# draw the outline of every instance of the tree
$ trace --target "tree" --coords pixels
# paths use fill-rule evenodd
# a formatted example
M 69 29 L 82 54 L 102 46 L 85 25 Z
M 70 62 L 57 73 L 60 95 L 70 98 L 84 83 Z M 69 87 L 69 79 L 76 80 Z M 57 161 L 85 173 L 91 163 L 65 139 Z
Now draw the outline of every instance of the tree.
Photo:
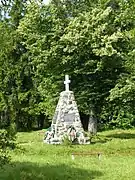
M 135 61 L 134 54 L 135 30 L 135 18 L 134 14 L 130 13 L 135 7 L 135 2 L 133 1 L 127 1 L 125 4 L 124 8 L 125 10 L 123 14 L 120 19 L 121 25 L 123 25 L 123 29 L 128 30 L 126 31 L 125 31 L 129 39 L 129 43 L 127 45 L 129 50 L 125 53 L 123 53 L 123 56 L 125 60 L 123 62 L 123 67 L 125 68 L 125 72 L 121 74 L 120 74 L 119 78 L 116 83 L 115 87 L 110 91 L 110 95 L 108 98 L 110 104 L 112 104 L 112 110 L 113 108 L 111 115 L 112 117 L 111 126 L 112 124 L 118 127 L 129 128 L 133 126 L 134 126 L 135 120 L 135 111 L 134 107 L 135 99 L 135 93 L 134 95 L 135 89 L 135 78 L 134 80 L 135 72 Z
M 69 17 L 69 12 L 65 7 L 58 3 L 54 2 L 50 5 L 41 7 L 34 3 L 28 7 L 26 16 L 22 20 L 18 29 L 18 33 L 23 37 L 23 41 L 32 61 L 32 64 L 35 70 L 35 81 L 37 84 L 39 94 L 43 97 L 43 101 L 39 103 L 41 108 L 45 109 L 45 113 L 48 115 L 53 114 L 55 106 L 51 106 L 56 104 L 58 92 L 62 91 L 62 86 L 60 86 L 61 80 L 67 72 L 72 78 L 72 88 L 75 92 L 80 111 L 81 113 L 90 115 L 91 111 L 94 116 L 100 120 L 105 104 L 109 103 L 107 100 L 111 90 L 113 89 L 123 73 L 126 73 L 127 70 L 125 66 L 126 57 L 130 51 L 129 45 L 131 40 L 129 33 L 133 28 L 132 16 L 127 11 L 130 6 L 130 4 L 118 2 L 117 8 L 112 7 L 103 3 L 97 7 L 93 6 L 91 11 L 86 10 L 81 13 L 73 14 Z
M 60 91 L 63 91 L 63 80 L 65 74 L 69 74 L 72 79 L 71 88 L 75 93 L 80 113 L 82 118 L 87 118 L 87 125 L 90 114 L 92 114 L 93 119 L 106 122 L 112 120 L 114 116 L 118 116 L 119 109 L 126 111 L 128 108 L 128 114 L 134 115 L 133 103 L 134 105 L 134 24 L 134 14 L 130 13 L 129 9 L 134 9 L 134 2 L 114 1 L 108 1 L 104 0 L 96 1 L 71 1 L 67 0 L 63 1 L 52 1 L 49 5 L 45 5 L 41 2 L 33 1 L 26 3 L 29 1 L 15 1 L 10 1 L 7 6 L 3 5 L 3 9 L 8 15 L 8 19 L 6 16 L 1 19 L 0 30 L 1 34 L 0 55 L 0 103 L 1 123 L 2 127 L 8 126 L 12 122 L 16 122 L 18 129 L 22 128 L 31 129 L 35 122 L 44 120 L 45 117 L 51 119 L 53 115 Z M 19 10 L 16 10 L 18 6 Z
M 27 51 L 25 47 L 21 42 L 22 38 L 18 35 L 17 30 L 20 19 L 25 15 L 25 10 L 27 1 L 19 1 L 13 0 L 15 1 L 9 1 L 6 11 L 8 17 L 5 17 L 1 23 L 0 32 L 1 30 L 1 43 L 0 58 L 1 56 L 0 63 L 1 64 L 0 71 L 0 94 L 1 104 L 0 108 L 1 116 L 1 127 L 9 126 L 12 122 L 16 122 L 17 128 L 20 129 L 24 128 L 27 129 L 31 129 L 33 124 L 39 119 L 40 113 L 35 112 L 36 107 L 37 108 L 36 104 L 39 100 L 39 95 L 34 87 L 34 83 L 32 79 L 33 71 L 31 63 L 29 59 Z M 3 9 L 5 8 L 6 4 L 3 4 Z
M 64 31 L 65 26 L 69 23 L 69 18 L 65 18 L 66 16 L 60 14 L 60 9 L 58 9 L 53 5 L 47 5 L 49 6 L 43 5 L 41 8 L 38 4 L 34 3 L 28 7 L 26 16 L 22 20 L 18 29 L 19 36 L 22 36 L 23 41 L 22 44 L 24 44 L 29 54 L 29 58 L 34 71 L 34 75 L 33 80 L 34 81 L 41 99 L 38 105 L 38 110 L 44 113 L 48 116 L 52 117 L 55 108 L 56 102 L 57 97 L 58 99 L 58 93 L 62 87 L 62 82 L 63 72 L 61 75 L 61 68 L 59 63 L 61 63 L 61 54 L 59 54 L 59 60 L 58 58 L 57 49 L 55 48 L 55 44 L 60 38 Z
M 11 125 L 7 130 L 0 130 L 0 165 L 1 167 L 6 164 L 10 162 L 10 158 L 9 151 L 10 151 L 16 148 L 15 141 L 16 137 L 15 136 L 16 132 L 14 127 L 12 123 L 12 127 Z

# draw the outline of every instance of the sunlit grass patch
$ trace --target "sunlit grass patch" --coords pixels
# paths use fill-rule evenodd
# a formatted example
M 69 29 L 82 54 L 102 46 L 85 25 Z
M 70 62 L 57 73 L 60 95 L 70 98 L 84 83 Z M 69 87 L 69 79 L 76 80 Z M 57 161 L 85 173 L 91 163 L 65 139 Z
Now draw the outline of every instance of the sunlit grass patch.
M 7 165 L 4 170 L 0 170 L 0 180 L 55 180 L 68 179 L 75 180 L 73 179 L 83 180 L 92 179 L 107 180 L 109 179 L 114 180 L 118 179 L 121 180 L 125 180 L 134 179 L 135 175 L 135 137 L 134 139 L 135 130 L 115 130 L 113 131 L 107 131 L 100 133 L 98 133 L 99 139 L 96 139 L 95 143 L 88 145 L 74 145 L 70 146 L 58 145 L 50 145 L 44 144 L 42 140 L 44 135 L 43 131 L 39 131 L 23 133 L 18 133 L 17 140 L 18 148 L 11 153 L 12 157 L 12 165 Z M 77 156 L 76 155 L 74 161 L 71 156 L 73 152 L 79 152 L 80 155 Z M 97 156 L 96 152 L 101 152 L 102 154 L 100 160 Z M 89 155 L 82 155 L 88 152 L 92 153 Z M 102 141 L 102 139 L 106 139 L 106 141 Z

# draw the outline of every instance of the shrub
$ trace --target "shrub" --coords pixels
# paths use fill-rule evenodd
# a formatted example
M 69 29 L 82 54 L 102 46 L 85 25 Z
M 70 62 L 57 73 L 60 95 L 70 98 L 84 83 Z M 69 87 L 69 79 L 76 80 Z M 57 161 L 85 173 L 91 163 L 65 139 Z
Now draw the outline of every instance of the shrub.
M 9 151 L 14 149 L 15 147 L 15 132 L 13 128 L 13 126 L 11 126 L 6 130 L 0 130 L 0 166 L 2 166 L 7 163 L 9 163 L 10 159 Z

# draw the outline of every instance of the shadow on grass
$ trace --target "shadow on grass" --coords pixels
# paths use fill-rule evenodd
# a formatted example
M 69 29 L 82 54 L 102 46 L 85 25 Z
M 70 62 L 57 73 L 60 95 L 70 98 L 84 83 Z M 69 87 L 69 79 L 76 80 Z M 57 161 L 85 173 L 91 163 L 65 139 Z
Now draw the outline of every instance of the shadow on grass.
M 21 163 L 17 162 L 11 167 L 11 166 L 6 167 L 6 169 L 1 172 L 0 170 L 0 179 L 3 180 L 66 180 L 68 179 L 73 180 L 78 179 L 76 180 L 81 180 L 94 179 L 100 176 L 102 176 L 102 173 L 99 171 L 84 170 L 84 169 L 72 167 L 69 166 L 64 164 L 56 165 L 47 164 L 43 165 L 42 166 L 35 163 L 25 162 Z
M 95 144 L 98 143 L 102 144 L 107 143 L 107 142 L 112 140 L 112 138 L 110 137 L 105 136 L 101 135 L 103 136 L 99 135 L 96 135 L 95 137 L 91 139 L 91 144 Z
M 105 137 L 113 138 L 126 139 L 135 139 L 135 134 L 129 133 L 119 133 L 115 134 L 108 135 Z

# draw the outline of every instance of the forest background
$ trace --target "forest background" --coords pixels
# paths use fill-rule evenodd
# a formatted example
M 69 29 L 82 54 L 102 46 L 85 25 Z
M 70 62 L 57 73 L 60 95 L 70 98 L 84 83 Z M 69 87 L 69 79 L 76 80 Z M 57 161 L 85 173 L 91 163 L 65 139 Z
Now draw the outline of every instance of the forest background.
M 135 110 L 134 106 L 135 102 L 135 12 L 135 0 L 109 0 L 62 0 L 52 0 L 48 5 L 41 1 L 15 0 L 8 0 L 10 1 L 1 0 L 0 9 L 0 129 L 6 129 L 14 125 L 17 131 L 27 131 L 35 129 L 40 129 L 49 127 L 52 118 L 57 104 L 60 92 L 64 90 L 63 82 L 65 74 L 69 74 L 72 81 L 70 89 L 74 91 L 84 129 L 87 130 L 87 125 L 91 115 L 98 121 L 98 130 L 118 128 L 131 128 L 135 126 Z

